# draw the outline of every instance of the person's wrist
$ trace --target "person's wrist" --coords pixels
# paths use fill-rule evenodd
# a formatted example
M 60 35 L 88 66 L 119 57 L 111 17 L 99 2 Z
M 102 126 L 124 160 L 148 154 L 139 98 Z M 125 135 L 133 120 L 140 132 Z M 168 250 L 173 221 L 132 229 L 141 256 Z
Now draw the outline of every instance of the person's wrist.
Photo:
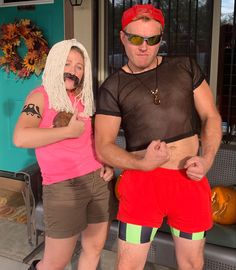
M 204 161 L 207 172 L 211 167 L 213 163 L 214 158 L 210 155 L 203 155 L 202 157 Z
M 62 134 L 66 137 L 63 139 L 69 139 L 74 138 L 72 134 L 71 129 L 70 130 L 69 126 L 65 126 L 67 127 L 61 127 Z
M 150 171 L 150 170 L 154 169 L 154 166 L 151 165 L 149 161 L 148 163 L 144 156 L 142 159 L 141 157 L 137 157 L 136 161 L 136 165 L 138 170 L 146 171 Z

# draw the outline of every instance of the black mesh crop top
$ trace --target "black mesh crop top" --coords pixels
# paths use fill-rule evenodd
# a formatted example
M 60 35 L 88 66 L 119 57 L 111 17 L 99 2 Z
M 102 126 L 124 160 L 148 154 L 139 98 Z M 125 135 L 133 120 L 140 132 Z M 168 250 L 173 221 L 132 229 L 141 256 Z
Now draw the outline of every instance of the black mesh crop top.
M 121 69 L 107 78 L 101 86 L 97 98 L 97 109 L 96 114 L 102 114 L 122 117 L 121 125 L 125 133 L 126 141 L 126 149 L 129 151 L 135 151 L 145 149 L 153 139 L 161 139 L 167 143 L 179 140 L 199 133 L 200 125 L 199 118 L 194 105 L 193 90 L 197 88 L 204 80 L 204 76 L 195 60 L 188 57 L 163 57 L 162 63 L 156 68 L 142 73 L 130 74 Z M 159 90 L 160 105 L 153 104 L 154 98 L 150 91 L 156 88 L 156 82 Z

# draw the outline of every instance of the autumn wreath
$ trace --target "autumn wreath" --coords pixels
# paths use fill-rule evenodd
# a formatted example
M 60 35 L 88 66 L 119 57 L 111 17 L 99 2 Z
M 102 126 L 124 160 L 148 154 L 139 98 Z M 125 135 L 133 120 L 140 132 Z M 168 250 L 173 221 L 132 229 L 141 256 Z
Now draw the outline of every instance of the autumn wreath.
M 19 77 L 23 79 L 29 77 L 34 73 L 38 76 L 44 68 L 47 56 L 49 50 L 47 42 L 43 37 L 42 33 L 37 26 L 32 23 L 29 19 L 22 19 L 14 23 L 4 24 L 0 28 L 1 33 L 0 40 L 0 48 L 3 52 L 3 56 L 0 56 L 0 65 L 5 71 L 9 73 L 11 71 Z M 27 51 L 26 55 L 23 57 L 20 56 L 17 50 L 21 45 L 24 41 Z

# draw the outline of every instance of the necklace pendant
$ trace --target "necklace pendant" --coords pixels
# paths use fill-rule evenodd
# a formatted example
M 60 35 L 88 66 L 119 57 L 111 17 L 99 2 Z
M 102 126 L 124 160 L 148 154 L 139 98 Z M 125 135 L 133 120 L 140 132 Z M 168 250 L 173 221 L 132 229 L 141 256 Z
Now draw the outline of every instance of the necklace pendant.
M 155 96 L 154 99 L 154 104 L 156 105 L 160 105 L 161 102 L 160 101 L 159 97 Z
M 155 105 L 159 105 L 161 102 L 160 103 L 159 90 L 157 89 L 153 90 L 150 91 L 154 98 L 154 103 Z

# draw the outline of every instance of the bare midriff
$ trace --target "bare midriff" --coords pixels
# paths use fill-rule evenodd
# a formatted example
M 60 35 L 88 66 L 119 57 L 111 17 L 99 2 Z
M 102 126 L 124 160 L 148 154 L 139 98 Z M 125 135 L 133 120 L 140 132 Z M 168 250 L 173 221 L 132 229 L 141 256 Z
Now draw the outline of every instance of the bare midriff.
M 195 135 L 190 137 L 170 143 L 166 144 L 169 150 L 170 157 L 169 161 L 168 161 L 160 166 L 160 167 L 164 168 L 173 169 L 183 169 L 186 161 L 188 159 L 191 157 L 195 156 L 198 154 L 199 144 L 199 140 L 197 135 Z M 132 153 L 138 156 L 143 157 L 145 152 L 145 150 L 133 152 Z

